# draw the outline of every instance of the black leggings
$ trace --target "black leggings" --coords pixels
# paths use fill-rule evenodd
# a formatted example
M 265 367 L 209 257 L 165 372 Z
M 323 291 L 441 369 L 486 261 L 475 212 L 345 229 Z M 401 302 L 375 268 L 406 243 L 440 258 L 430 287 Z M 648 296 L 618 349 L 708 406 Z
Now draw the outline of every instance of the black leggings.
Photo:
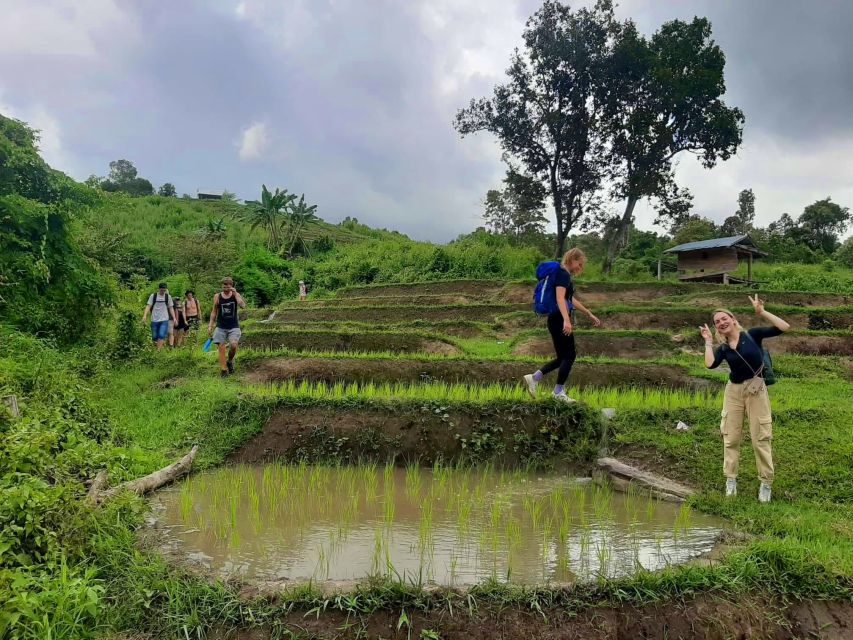
M 562 315 L 559 311 L 549 314 L 547 321 L 548 328 L 552 338 L 557 357 L 540 369 L 543 375 L 558 368 L 557 385 L 564 385 L 569 376 L 572 367 L 576 358 L 576 350 L 574 333 L 567 336 L 563 332 L 563 320 Z

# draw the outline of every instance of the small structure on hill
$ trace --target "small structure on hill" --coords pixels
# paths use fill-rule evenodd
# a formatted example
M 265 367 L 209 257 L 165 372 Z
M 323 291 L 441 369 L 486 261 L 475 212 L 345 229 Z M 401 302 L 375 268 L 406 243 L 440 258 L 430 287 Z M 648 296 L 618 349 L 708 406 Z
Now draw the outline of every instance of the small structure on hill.
M 224 190 L 199 189 L 201 190 L 197 190 L 197 199 L 202 200 L 221 200 L 224 194 Z
M 753 261 L 755 257 L 767 256 L 767 254 L 759 250 L 748 235 L 740 235 L 682 244 L 668 249 L 663 253 L 677 254 L 679 280 L 731 283 L 753 283 Z M 738 269 L 741 258 L 746 258 L 748 262 L 746 281 L 730 275 Z

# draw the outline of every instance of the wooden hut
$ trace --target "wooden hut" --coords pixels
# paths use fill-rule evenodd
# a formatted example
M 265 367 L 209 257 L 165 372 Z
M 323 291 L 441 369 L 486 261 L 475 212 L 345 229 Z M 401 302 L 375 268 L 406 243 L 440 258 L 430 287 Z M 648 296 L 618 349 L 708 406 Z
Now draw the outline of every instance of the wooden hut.
M 676 254 L 678 276 L 680 280 L 731 283 L 729 282 L 749 283 L 753 282 L 753 259 L 767 254 L 759 250 L 748 235 L 735 236 L 688 243 L 667 249 L 664 253 Z M 746 281 L 730 275 L 738 269 L 741 258 L 746 258 L 748 264 Z
M 223 198 L 224 192 L 223 190 L 199 189 L 197 192 L 197 199 L 202 200 L 220 200 Z

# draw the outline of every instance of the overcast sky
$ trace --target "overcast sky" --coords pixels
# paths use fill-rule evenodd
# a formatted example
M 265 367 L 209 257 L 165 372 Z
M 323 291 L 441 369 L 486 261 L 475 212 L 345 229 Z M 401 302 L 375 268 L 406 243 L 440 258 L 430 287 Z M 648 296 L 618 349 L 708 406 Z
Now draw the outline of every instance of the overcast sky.
M 261 183 L 305 194 L 327 221 L 336 222 L 349 215 L 371 225 L 396 229 L 419 239 L 446 241 L 479 225 L 484 192 L 499 185 L 505 171 L 496 142 L 486 133 L 461 139 L 452 127 L 453 115 L 473 98 L 487 96 L 500 81 L 528 16 L 540 5 L 529 0 L 92 0 L 4 0 L 0 26 L 0 113 L 22 119 L 42 131 L 41 151 L 50 164 L 79 179 L 107 173 L 110 160 L 127 157 L 156 186 L 173 181 L 179 194 L 224 187 L 245 199 L 258 198 Z M 669 19 L 706 15 L 726 56 L 727 103 L 741 107 L 746 117 L 743 146 L 738 156 L 707 171 L 687 156 L 678 164 L 679 183 L 693 190 L 695 211 L 720 222 L 735 210 L 738 191 L 751 187 L 756 195 L 757 223 L 764 226 L 786 211 L 796 217 L 808 203 L 827 196 L 853 207 L 853 3 L 846 0 L 624 0 L 616 10 L 620 17 L 632 17 L 647 34 Z M 652 229 L 653 212 L 640 205 L 637 224 Z

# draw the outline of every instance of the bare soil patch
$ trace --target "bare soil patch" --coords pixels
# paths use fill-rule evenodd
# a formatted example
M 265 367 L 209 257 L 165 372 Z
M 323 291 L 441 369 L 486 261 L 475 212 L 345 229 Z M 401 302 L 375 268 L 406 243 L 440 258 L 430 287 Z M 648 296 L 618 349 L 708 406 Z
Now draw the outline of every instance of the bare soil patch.
M 853 602 L 806 601 L 789 604 L 771 596 L 749 595 L 734 601 L 712 594 L 703 594 L 686 601 L 671 601 L 645 606 L 591 606 L 579 609 L 547 607 L 541 613 L 519 607 L 483 608 L 471 614 L 466 610 L 421 612 L 406 610 L 411 625 L 398 628 L 400 611 L 383 611 L 365 616 L 351 616 L 338 612 L 326 612 L 318 617 L 295 611 L 278 620 L 285 627 L 315 638 L 377 638 L 398 639 L 423 637 L 422 630 L 433 631 L 443 640 L 629 640 L 666 638 L 673 640 L 786 640 L 798 638 L 812 638 L 826 640 L 849 640 L 853 635 Z M 270 638 L 268 630 L 246 630 L 235 635 L 238 640 L 258 640 Z
M 476 295 L 488 296 L 493 295 L 502 289 L 505 283 L 501 281 L 491 280 L 451 280 L 416 283 L 402 283 L 361 287 L 343 288 L 338 293 L 338 297 L 347 298 L 373 296 L 429 295 L 453 294 Z
M 616 336 L 605 333 L 584 333 L 576 335 L 576 342 L 579 355 L 609 356 L 614 358 L 651 359 L 668 356 L 679 351 L 681 345 L 666 335 L 634 336 Z M 522 356 L 549 357 L 555 352 L 550 336 L 546 333 L 545 335 L 527 338 L 514 347 L 512 354 Z
M 691 335 L 689 339 L 678 341 L 669 336 L 616 336 L 591 332 L 579 334 L 576 339 L 579 355 L 609 356 L 617 358 L 653 359 L 669 356 L 683 350 L 700 353 L 702 347 L 701 337 Z M 787 334 L 773 339 L 764 344 L 775 354 L 822 355 L 831 356 L 853 356 L 853 336 L 842 336 Z M 553 352 L 553 345 L 549 335 L 545 335 L 526 338 L 514 347 L 512 353 L 519 356 L 549 357 Z
M 367 296 L 323 299 L 322 300 L 290 301 L 280 305 L 279 309 L 328 308 L 347 306 L 375 306 L 424 305 L 428 306 L 447 305 L 481 304 L 488 302 L 497 302 L 479 295 L 455 293 L 447 294 L 423 294 L 380 296 Z M 497 300 L 498 303 L 504 300 Z
M 664 309 L 653 311 L 639 309 L 634 311 L 604 312 L 598 315 L 605 329 L 619 329 L 632 330 L 653 329 L 674 330 L 695 329 L 704 324 L 710 322 L 711 313 L 703 308 L 692 311 L 681 310 L 675 311 Z M 784 317 L 795 330 L 853 330 L 853 312 L 843 311 L 821 311 L 802 313 L 784 313 Z M 740 313 L 738 317 L 739 322 L 747 328 L 767 324 L 762 319 L 750 314 Z M 579 326 L 584 327 L 591 326 L 585 316 L 579 316 L 577 320 Z
M 547 441 L 562 460 L 574 458 L 579 465 L 589 463 L 595 451 L 587 445 L 587 438 L 596 441 L 600 438 L 600 422 L 595 414 L 579 407 L 561 407 L 550 403 L 470 408 L 422 406 L 416 402 L 392 407 L 374 406 L 346 409 L 339 406 L 283 407 L 275 412 L 263 427 L 262 432 L 229 457 L 230 462 L 251 463 L 274 460 L 317 460 L 330 457 L 344 460 L 377 459 L 417 460 L 423 464 L 430 464 L 437 458 L 448 460 L 474 456 L 475 461 L 494 460 L 514 466 L 528 459 L 530 452 L 525 448 L 540 440 Z M 526 434 L 528 444 L 521 446 L 515 438 L 520 434 Z
M 473 304 L 472 305 L 438 306 L 432 307 L 422 306 L 362 307 L 289 308 L 278 311 L 273 322 L 304 323 L 338 320 L 343 322 L 352 321 L 377 323 L 377 328 L 397 323 L 418 320 L 436 321 L 451 320 L 469 320 L 485 322 L 492 322 L 496 316 L 517 311 L 529 310 L 529 304 Z
M 457 360 L 409 360 L 341 358 L 269 358 L 247 365 L 251 370 L 245 375 L 249 381 L 265 383 L 289 380 L 310 380 L 329 384 L 339 382 L 421 382 L 432 381 L 447 382 L 519 384 L 522 376 L 535 370 L 537 363 Z M 712 381 L 690 376 L 686 369 L 677 365 L 576 363 L 568 383 L 574 386 L 628 386 L 702 389 L 716 386 Z
M 438 337 L 427 337 L 405 332 L 361 332 L 357 333 L 329 331 L 253 331 L 247 333 L 243 340 L 243 345 L 255 348 L 276 349 L 285 348 L 304 351 L 363 352 L 387 351 L 401 353 L 425 353 L 449 355 L 459 354 L 460 350 L 454 345 Z

